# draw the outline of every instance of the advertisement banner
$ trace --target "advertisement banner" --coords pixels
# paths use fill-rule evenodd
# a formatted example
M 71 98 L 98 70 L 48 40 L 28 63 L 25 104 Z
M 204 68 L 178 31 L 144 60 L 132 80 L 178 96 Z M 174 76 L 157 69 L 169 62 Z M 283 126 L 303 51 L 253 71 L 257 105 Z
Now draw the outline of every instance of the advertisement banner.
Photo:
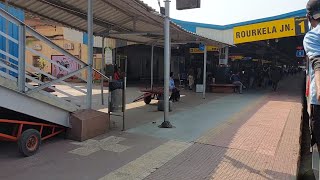
M 51 57 L 52 61 L 53 61 L 59 64 L 72 72 L 73 72 L 79 69 L 80 67 L 78 63 L 71 59 L 63 55 L 52 55 Z M 52 75 L 55 77 L 59 78 L 64 76 L 68 74 L 68 71 L 61 67 L 57 66 L 53 64 L 52 67 Z

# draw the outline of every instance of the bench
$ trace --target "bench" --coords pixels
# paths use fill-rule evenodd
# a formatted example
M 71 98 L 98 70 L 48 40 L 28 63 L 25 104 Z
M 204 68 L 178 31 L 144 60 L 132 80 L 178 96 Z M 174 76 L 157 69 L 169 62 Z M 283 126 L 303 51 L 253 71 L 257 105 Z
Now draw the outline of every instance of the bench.
M 239 86 L 232 84 L 211 84 L 209 86 L 210 88 L 210 92 L 215 93 L 232 93 L 236 92 L 236 91 Z

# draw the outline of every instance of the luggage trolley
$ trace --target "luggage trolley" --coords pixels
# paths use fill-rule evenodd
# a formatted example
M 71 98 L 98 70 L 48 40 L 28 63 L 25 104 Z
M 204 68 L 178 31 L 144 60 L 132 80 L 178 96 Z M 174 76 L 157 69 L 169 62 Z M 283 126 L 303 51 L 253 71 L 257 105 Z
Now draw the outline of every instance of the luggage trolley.
M 26 157 L 34 155 L 38 151 L 42 141 L 57 135 L 61 133 L 66 131 L 65 127 L 48 123 L 40 123 L 27 121 L 0 119 L 0 141 L 6 141 L 17 142 L 19 152 Z

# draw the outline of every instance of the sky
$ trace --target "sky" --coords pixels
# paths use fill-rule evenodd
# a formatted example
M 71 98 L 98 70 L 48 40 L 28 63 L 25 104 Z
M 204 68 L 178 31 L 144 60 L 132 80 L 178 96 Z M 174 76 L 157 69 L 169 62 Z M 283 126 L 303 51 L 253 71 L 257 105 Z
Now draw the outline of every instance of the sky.
M 187 10 L 180 11 L 176 10 L 176 0 L 171 0 L 170 7 L 170 17 L 175 19 L 193 22 L 205 23 L 207 24 L 224 25 L 247 21 L 257 19 L 278 15 L 298 10 L 304 9 L 306 4 L 308 0 L 201 0 L 201 8 L 197 9 Z M 141 0 L 158 11 L 159 10 L 158 0 Z M 162 6 L 164 6 L 163 0 L 160 0 Z

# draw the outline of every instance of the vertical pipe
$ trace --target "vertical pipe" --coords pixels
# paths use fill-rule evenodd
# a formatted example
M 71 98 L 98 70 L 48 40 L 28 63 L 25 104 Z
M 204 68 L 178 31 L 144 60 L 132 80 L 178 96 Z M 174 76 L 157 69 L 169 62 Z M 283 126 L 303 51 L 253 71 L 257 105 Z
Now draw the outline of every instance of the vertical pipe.
M 225 48 L 225 65 L 228 65 L 229 53 L 229 48 L 227 45 Z
M 151 52 L 151 89 L 153 89 L 153 88 L 154 78 L 153 80 L 154 70 L 153 72 L 154 68 L 154 46 L 152 43 Z
M 18 90 L 21 92 L 25 92 L 25 49 L 26 41 L 25 30 L 25 26 L 24 24 L 20 24 L 19 27 L 19 54 L 18 71 Z
M 5 34 L 9 36 L 9 20 L 6 19 L 5 26 Z M 10 39 L 6 38 L 6 50 L 5 48 L 6 53 L 10 54 L 9 51 L 9 40 Z M 5 9 L 9 14 L 9 11 L 8 0 L 5 0 Z M 9 56 L 6 56 L 6 61 L 9 62 L 10 62 L 9 60 Z M 9 74 L 9 69 L 6 68 L 6 73 Z
M 207 47 L 205 44 L 204 49 L 204 59 L 203 74 L 203 99 L 207 98 L 206 97 L 206 82 L 207 66 Z
M 101 71 L 100 71 L 104 76 L 105 72 L 104 74 L 105 62 L 105 44 L 104 40 L 105 42 L 105 38 L 103 35 L 102 40 L 102 54 L 101 67 Z M 104 81 L 104 77 L 102 75 L 101 78 L 101 99 L 102 105 L 106 104 L 104 102 L 104 84 L 103 86 Z
M 88 17 L 87 21 L 88 35 L 88 65 L 87 84 L 87 94 L 86 101 L 87 99 L 86 106 L 87 104 L 87 109 L 91 109 L 92 107 L 92 89 L 93 71 L 92 67 L 93 63 L 93 0 L 88 0 L 87 2 L 88 8 L 87 17 Z
M 125 65 L 124 69 L 124 73 L 123 88 L 122 100 L 123 100 L 122 104 L 123 106 L 122 105 L 123 109 L 123 122 L 122 131 L 125 131 L 125 117 L 126 113 L 125 115 L 126 111 L 126 94 L 127 78 L 127 58 L 125 58 L 125 60 L 124 65 Z
M 169 0 L 165 0 L 165 13 L 164 32 L 165 37 L 164 52 L 164 121 L 168 121 L 169 115 L 169 89 L 170 63 L 170 21 L 169 16 L 170 6 L 170 2 Z

